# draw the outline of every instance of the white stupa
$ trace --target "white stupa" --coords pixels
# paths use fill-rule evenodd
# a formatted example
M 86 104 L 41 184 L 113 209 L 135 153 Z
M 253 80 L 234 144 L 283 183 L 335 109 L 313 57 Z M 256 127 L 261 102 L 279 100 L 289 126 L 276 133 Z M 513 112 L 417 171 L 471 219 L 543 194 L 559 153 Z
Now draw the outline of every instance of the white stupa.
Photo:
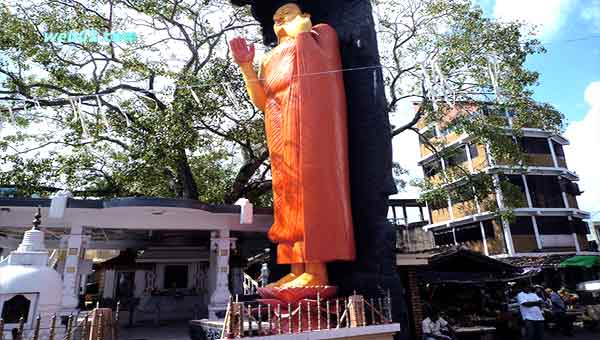
M 25 334 L 29 333 L 34 326 L 36 316 L 41 315 L 41 329 L 48 328 L 53 314 L 58 313 L 62 305 L 62 281 L 58 272 L 48 266 L 48 252 L 44 244 L 44 233 L 36 228 L 40 225 L 40 211 L 39 208 L 33 223 L 33 228 L 25 232 L 22 242 L 16 250 L 11 252 L 7 259 L 0 264 L 0 317 L 5 318 L 5 338 L 8 339 L 11 329 L 19 326 L 14 321 L 21 316 L 26 317 Z

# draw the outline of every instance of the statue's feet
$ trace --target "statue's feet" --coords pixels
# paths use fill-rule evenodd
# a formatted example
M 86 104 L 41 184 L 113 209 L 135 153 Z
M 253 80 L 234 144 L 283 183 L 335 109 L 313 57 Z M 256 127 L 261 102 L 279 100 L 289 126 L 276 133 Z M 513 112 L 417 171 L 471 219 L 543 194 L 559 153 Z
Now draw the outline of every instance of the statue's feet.
M 272 288 L 279 288 L 283 285 L 294 280 L 300 276 L 293 273 L 290 273 L 285 276 L 277 281 L 269 284 L 265 287 Z
M 323 286 L 327 285 L 328 283 L 327 277 L 324 276 L 306 272 L 294 279 L 280 286 L 279 288 L 283 289 L 295 287 Z

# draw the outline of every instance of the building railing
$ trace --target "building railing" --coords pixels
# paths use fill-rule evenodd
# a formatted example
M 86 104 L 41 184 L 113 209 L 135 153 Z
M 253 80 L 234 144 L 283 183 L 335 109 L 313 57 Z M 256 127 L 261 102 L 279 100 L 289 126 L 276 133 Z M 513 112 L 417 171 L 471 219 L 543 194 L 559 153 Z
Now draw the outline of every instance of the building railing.
M 60 259 L 60 253 L 58 249 L 54 249 L 50 255 L 49 258 L 48 263 L 48 267 L 53 268 L 56 266 Z
M 260 287 L 259 283 L 246 273 L 243 273 L 243 285 L 244 295 L 252 295 L 257 293 L 259 287 Z

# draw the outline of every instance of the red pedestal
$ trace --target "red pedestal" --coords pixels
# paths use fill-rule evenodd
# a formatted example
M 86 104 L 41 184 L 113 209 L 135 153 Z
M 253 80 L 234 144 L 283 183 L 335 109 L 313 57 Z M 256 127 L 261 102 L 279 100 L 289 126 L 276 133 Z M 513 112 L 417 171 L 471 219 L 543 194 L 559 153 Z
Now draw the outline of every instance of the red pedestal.
M 336 318 L 335 315 L 335 303 L 331 304 L 329 314 L 326 308 L 326 300 L 333 298 L 337 292 L 337 287 L 331 286 L 317 286 L 315 287 L 289 288 L 284 289 L 274 288 L 259 288 L 258 293 L 262 298 L 257 301 L 264 305 L 271 305 L 271 318 L 273 329 L 269 332 L 265 330 L 265 333 L 276 334 L 288 334 L 327 328 L 327 321 L 329 317 L 330 327 L 335 327 Z M 264 306 L 260 314 L 267 316 Z M 320 304 L 316 301 L 319 294 Z

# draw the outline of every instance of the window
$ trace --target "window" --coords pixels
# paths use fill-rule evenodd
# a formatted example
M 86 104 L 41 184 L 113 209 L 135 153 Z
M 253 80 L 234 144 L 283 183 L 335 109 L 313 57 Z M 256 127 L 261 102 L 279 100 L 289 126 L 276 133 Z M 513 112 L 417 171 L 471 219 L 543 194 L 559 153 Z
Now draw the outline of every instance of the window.
M 508 124 L 508 120 L 507 115 L 504 109 L 502 109 L 496 106 L 489 105 L 483 107 L 482 110 L 483 115 L 487 117 L 493 117 L 497 119 L 501 119 L 507 126 Z
M 481 229 L 479 223 L 459 227 L 455 229 L 456 239 L 457 243 L 461 243 L 471 241 L 481 241 L 482 239 Z
M 496 237 L 493 222 L 492 220 L 489 220 L 482 222 L 483 223 L 486 239 L 495 239 Z
M 428 129 L 420 135 L 421 143 L 425 144 L 428 141 L 437 136 L 437 132 L 435 127 L 431 127 Z
M 513 186 L 517 187 L 520 191 L 522 195 L 520 198 L 523 201 L 518 203 L 520 203 L 527 207 L 528 205 L 526 195 L 525 187 L 521 175 L 505 175 L 500 177 L 501 181 L 505 181 L 509 183 Z M 513 192 L 511 188 L 504 187 L 505 190 L 511 189 L 510 192 Z M 506 195 L 509 192 L 505 192 Z
M 430 202 L 428 202 L 429 208 L 429 209 L 433 210 L 444 209 L 448 209 L 448 202 L 445 200 L 441 200 L 434 200 Z
M 444 128 L 442 128 L 440 132 L 442 136 L 446 137 L 455 131 L 455 126 L 453 125 L 449 125 Z
M 558 181 L 558 178 L 553 176 L 526 176 L 533 205 L 534 207 L 547 208 L 565 208 L 561 188 Z
M 513 235 L 534 235 L 533 223 L 530 216 L 517 216 L 514 222 L 510 223 L 510 230 Z
M 164 276 L 164 288 L 188 288 L 188 265 L 169 265 L 165 267 Z
M 31 301 L 22 295 L 17 295 L 6 301 L 3 304 L 1 316 L 5 323 L 18 323 L 21 317 L 23 317 L 26 323 L 28 320 L 29 312 Z
M 453 245 L 454 243 L 454 237 L 451 229 L 447 229 L 443 230 L 435 231 L 433 232 L 434 238 L 434 242 L 436 246 Z
M 571 224 L 573 229 L 573 233 L 579 234 L 582 235 L 586 235 L 591 233 L 591 231 L 588 223 L 580 219 L 572 219 Z
M 567 217 L 540 216 L 535 218 L 538 226 L 539 234 L 550 235 L 559 235 L 572 234 L 571 223 Z
M 461 147 L 451 152 L 450 156 L 447 159 L 447 166 L 449 167 L 458 166 L 467 161 L 467 157 L 465 149 L 465 147 Z
M 553 147 L 557 157 L 562 158 L 564 158 L 565 157 L 564 150 L 562 145 L 557 143 L 553 141 Z
M 477 145 L 473 144 L 469 144 L 468 147 L 471 159 L 474 159 L 478 157 L 479 155 Z
M 560 190 L 568 194 L 570 194 L 576 196 L 583 194 L 580 190 L 579 185 L 576 183 L 564 178 L 559 178 L 558 182 L 559 184 Z
M 423 165 L 423 169 L 425 177 L 432 177 L 438 174 L 441 170 L 441 164 L 440 160 L 435 160 L 431 162 Z
M 524 137 L 519 139 L 521 149 L 524 153 L 533 154 L 550 154 L 550 151 L 547 139 L 543 138 Z

